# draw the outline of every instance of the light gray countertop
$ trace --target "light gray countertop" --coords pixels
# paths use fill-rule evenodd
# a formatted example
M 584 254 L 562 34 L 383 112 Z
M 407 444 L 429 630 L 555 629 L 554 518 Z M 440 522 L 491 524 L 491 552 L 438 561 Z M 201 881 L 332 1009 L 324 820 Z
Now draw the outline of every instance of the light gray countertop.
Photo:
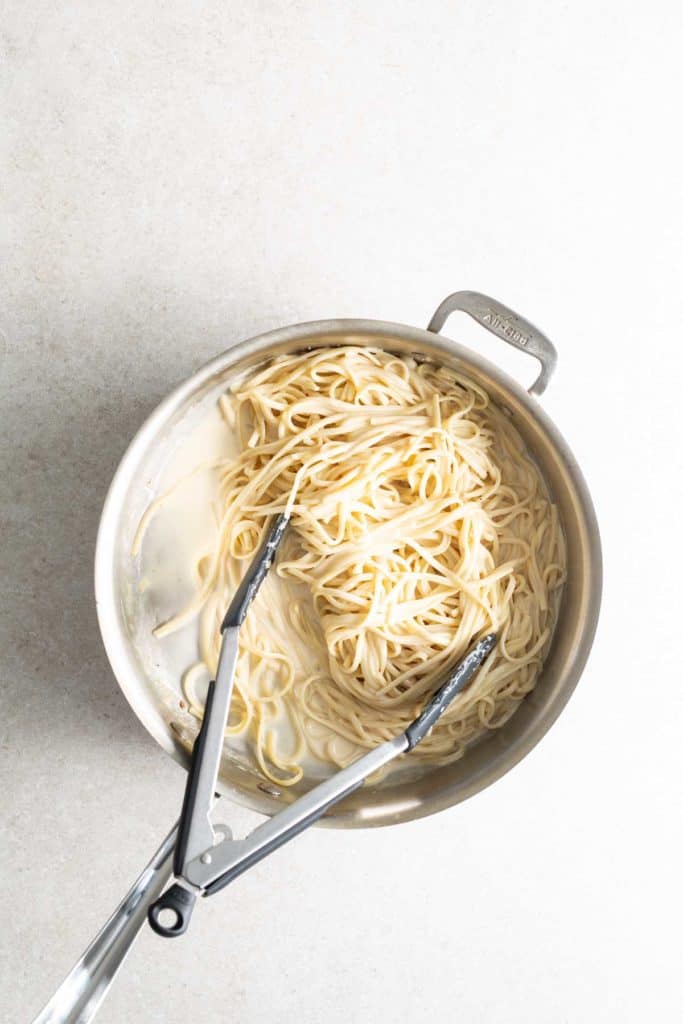
M 537 322 L 559 346 L 559 369 L 543 404 L 569 439 L 594 495 L 605 546 L 606 597 L 595 650 L 574 698 L 544 742 L 506 778 L 470 802 L 428 820 L 374 832 L 311 831 L 197 909 L 189 936 L 165 943 L 145 928 L 98 1019 L 117 1022 L 288 1024 L 447 1020 L 509 1024 L 673 1020 L 683 1000 L 678 942 L 669 907 L 680 884 L 680 600 L 681 168 L 677 137 L 681 17 L 679 4 L 391 3 L 40 2 L 5 5 L 1 22 L 3 260 L 0 269 L 0 371 L 2 386 L 1 760 L 3 905 L 0 1018 L 30 1021 L 119 899 L 177 814 L 184 776 L 143 731 L 118 689 L 100 643 L 91 584 L 99 509 L 118 460 L 142 420 L 172 386 L 209 357 L 241 338 L 282 324 L 331 316 L 366 316 L 424 325 L 443 296 L 459 287 L 486 290 Z M 536 368 L 462 319 L 448 329 L 529 383 Z M 227 814 L 240 829 L 250 817 L 237 808 Z

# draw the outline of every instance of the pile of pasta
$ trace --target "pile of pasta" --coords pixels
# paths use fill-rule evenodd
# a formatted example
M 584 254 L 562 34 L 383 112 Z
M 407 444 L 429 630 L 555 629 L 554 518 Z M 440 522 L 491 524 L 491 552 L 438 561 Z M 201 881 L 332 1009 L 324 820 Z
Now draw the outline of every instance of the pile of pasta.
M 257 597 L 240 632 L 240 651 L 228 733 L 246 735 L 265 777 L 282 786 L 300 780 L 306 756 L 340 766 L 403 730 L 417 715 L 445 675 L 476 638 L 494 630 L 500 642 L 479 673 L 410 757 L 439 764 L 458 759 L 475 739 L 502 725 L 536 684 L 554 627 L 566 568 L 562 527 L 538 470 L 510 422 L 478 385 L 449 369 L 378 349 L 348 345 L 279 357 L 251 372 L 219 400 L 227 430 L 239 433 L 239 454 L 216 467 L 216 542 L 198 561 L 195 600 L 155 631 L 161 637 L 198 618 L 200 662 L 185 675 L 184 688 L 191 710 L 200 717 L 199 676 L 215 674 L 224 610 L 275 513 L 289 511 L 292 522 L 275 566 L 278 586 Z

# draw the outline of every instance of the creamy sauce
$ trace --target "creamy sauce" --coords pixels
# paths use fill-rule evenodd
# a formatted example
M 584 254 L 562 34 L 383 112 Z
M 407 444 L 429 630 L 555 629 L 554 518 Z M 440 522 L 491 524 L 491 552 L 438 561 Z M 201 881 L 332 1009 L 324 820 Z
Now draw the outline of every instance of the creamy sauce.
M 186 746 L 191 746 L 197 726 L 183 714 L 186 706 L 181 686 L 182 676 L 199 658 L 197 617 L 172 634 L 160 639 L 152 635 L 152 628 L 170 618 L 196 594 L 199 585 L 197 562 L 213 545 L 217 527 L 215 507 L 216 470 L 210 466 L 217 460 L 237 454 L 238 442 L 214 401 L 194 425 L 172 445 L 165 466 L 153 486 L 150 501 L 166 492 L 171 492 L 146 529 L 137 561 L 137 594 L 132 595 L 130 613 L 136 624 L 137 644 L 148 660 L 147 670 L 162 689 L 167 690 L 166 702 L 174 711 L 174 729 Z M 305 587 L 283 581 L 271 570 L 256 597 L 262 620 L 268 622 L 269 631 L 284 644 L 294 661 L 298 673 L 305 675 L 325 669 L 316 652 L 303 646 L 288 625 L 283 612 L 294 593 L 301 599 L 307 596 Z M 229 736 L 225 742 L 225 750 L 241 763 L 257 770 L 245 736 Z M 274 724 L 279 742 L 285 750 L 294 746 L 294 734 L 286 715 L 281 715 Z M 324 778 L 331 774 L 330 766 L 319 761 L 309 752 L 304 761 L 305 773 L 311 778 Z M 209 683 L 208 672 L 200 676 L 195 691 L 203 703 Z M 352 749 L 346 740 L 334 739 L 347 750 Z
M 150 456 L 144 484 L 131 507 L 131 518 L 139 518 L 160 495 L 168 494 L 148 523 L 139 554 L 134 559 L 133 583 L 125 601 L 129 628 L 145 672 L 166 708 L 168 722 L 186 748 L 190 748 L 198 729 L 198 720 L 189 714 L 185 698 L 189 693 L 194 710 L 201 711 L 209 681 L 206 673 L 198 680 L 196 671 L 186 682 L 186 694 L 182 687 L 183 676 L 199 662 L 199 615 L 184 623 L 183 611 L 196 595 L 201 583 L 197 569 L 200 559 L 216 548 L 218 477 L 215 462 L 238 455 L 238 437 L 219 411 L 217 400 L 228 384 L 213 381 L 210 392 L 182 412 Z M 332 696 L 325 680 L 328 675 L 327 653 L 314 634 L 302 641 L 288 615 L 293 599 L 306 597 L 308 587 L 296 582 L 291 572 L 285 582 L 271 569 L 257 597 L 247 631 L 257 649 L 265 636 L 267 647 L 282 652 L 296 680 L 314 676 L 309 685 L 319 687 L 316 695 L 322 703 Z M 269 747 L 272 760 L 287 772 L 289 757 L 312 780 L 331 775 L 330 760 L 342 763 L 361 751 L 353 742 L 337 737 L 332 723 L 319 725 L 321 735 L 314 735 L 305 723 L 307 740 L 326 760 L 320 763 L 309 750 L 307 756 L 294 755 L 295 737 L 285 704 L 278 698 L 265 701 L 259 710 L 262 716 L 276 706 L 280 715 L 278 721 L 266 720 L 264 729 L 275 729 L 277 758 Z M 224 758 L 260 775 L 250 744 L 253 737 L 246 734 L 226 738 Z M 424 774 L 428 767 L 410 758 L 390 770 L 392 775 Z M 330 747 L 323 754 L 323 745 L 328 741 L 344 751 L 339 758 L 329 757 Z M 215 592 L 208 614 L 221 616 L 220 600 Z M 162 638 L 154 634 L 154 628 L 175 619 Z M 258 749 L 262 752 L 273 738 L 259 733 Z M 483 728 L 470 707 L 470 731 Z M 310 613 L 303 620 L 315 623 L 318 618 L 309 603 Z M 231 558 L 224 540 L 220 557 Z M 210 577 L 224 585 L 223 571 Z M 215 638 L 211 639 L 211 661 L 216 657 Z M 504 666 L 493 686 L 506 679 Z M 359 727 L 357 733 L 366 742 L 368 732 Z M 356 725 L 355 708 L 351 709 L 352 730 Z M 264 680 L 260 675 L 251 680 L 256 687 Z M 298 695 L 296 690 L 288 699 L 294 706 Z M 402 378 L 395 383 L 399 393 L 405 382 Z M 290 536 L 284 543 L 296 545 L 296 537 Z M 392 720 L 392 729 L 403 727 Z M 289 711 L 298 718 L 299 708 Z M 249 662 L 241 662 L 242 674 Z M 204 617 L 204 626 L 213 626 Z

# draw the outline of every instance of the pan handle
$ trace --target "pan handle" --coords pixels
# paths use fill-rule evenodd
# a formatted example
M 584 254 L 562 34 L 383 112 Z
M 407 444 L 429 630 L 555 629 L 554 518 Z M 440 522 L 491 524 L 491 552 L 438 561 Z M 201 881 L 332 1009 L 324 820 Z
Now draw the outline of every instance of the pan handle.
M 87 1024 L 95 1015 L 147 916 L 148 907 L 160 894 L 171 876 L 173 855 L 177 833 L 177 824 L 168 835 L 110 918 L 79 959 L 47 1004 L 34 1020 L 33 1024 Z
M 437 334 L 453 311 L 463 311 L 492 333 L 515 348 L 533 355 L 541 363 L 541 373 L 528 390 L 538 396 L 544 392 L 554 371 L 557 360 L 557 352 L 553 344 L 544 334 L 528 321 L 498 301 L 482 293 L 471 291 L 459 291 L 450 295 L 439 305 L 426 329 Z

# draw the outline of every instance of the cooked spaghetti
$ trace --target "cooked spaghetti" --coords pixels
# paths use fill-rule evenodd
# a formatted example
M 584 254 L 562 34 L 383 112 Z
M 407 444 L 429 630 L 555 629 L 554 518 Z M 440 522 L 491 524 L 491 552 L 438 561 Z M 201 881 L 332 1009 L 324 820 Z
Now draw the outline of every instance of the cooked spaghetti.
M 459 696 L 412 757 L 438 764 L 458 759 L 472 741 L 505 722 L 536 683 L 553 630 L 565 571 L 564 541 L 556 509 L 516 430 L 479 385 L 450 370 L 377 349 L 346 346 L 276 358 L 232 387 L 219 401 L 226 429 L 239 433 L 240 454 L 217 463 L 216 530 L 214 546 L 199 559 L 197 593 L 189 605 L 154 631 L 161 638 L 198 616 L 200 662 L 188 670 L 182 685 L 192 713 L 202 715 L 197 679 L 215 673 L 224 611 L 273 514 L 288 510 L 292 522 L 275 568 L 282 584 L 277 607 L 258 596 L 243 626 L 228 733 L 245 733 L 265 777 L 282 786 L 301 779 L 305 753 L 338 766 L 403 730 L 415 717 L 447 671 L 477 637 L 495 629 L 500 643 L 469 688 Z M 147 511 L 139 530 L 138 541 L 161 499 Z

